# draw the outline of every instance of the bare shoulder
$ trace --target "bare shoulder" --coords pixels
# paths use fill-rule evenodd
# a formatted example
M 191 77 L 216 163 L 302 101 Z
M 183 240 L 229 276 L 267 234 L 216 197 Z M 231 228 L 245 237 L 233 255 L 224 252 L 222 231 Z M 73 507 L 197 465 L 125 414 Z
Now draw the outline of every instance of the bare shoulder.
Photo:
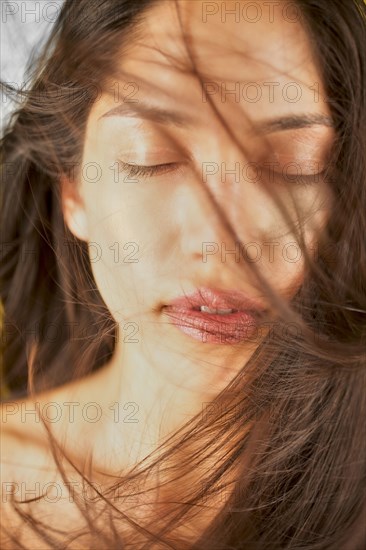
M 41 437 L 37 436 L 37 423 L 29 419 L 25 422 L 20 422 L 21 418 L 13 415 L 7 419 L 3 412 L 9 412 L 10 407 L 6 408 L 2 405 L 2 422 L 0 432 L 0 447 L 1 451 L 0 474 L 1 479 L 0 490 L 1 505 L 2 511 L 0 519 L 0 547 L 5 550 L 12 550 L 19 547 L 31 549 L 48 547 L 44 540 L 40 538 L 22 517 L 30 513 L 32 517 L 46 525 L 62 529 L 75 524 L 78 514 L 73 500 L 70 496 L 70 487 L 66 486 L 56 466 L 50 447 Z
M 30 439 L 22 436 L 21 432 L 3 424 L 0 431 L 1 458 L 0 469 L 1 477 L 0 494 L 2 510 L 0 525 L 0 543 L 2 548 L 10 550 L 17 547 L 14 541 L 21 542 L 20 533 L 23 529 L 21 517 L 16 511 L 17 503 L 28 498 L 35 497 L 41 487 L 43 477 L 42 472 L 47 463 L 45 455 L 37 445 L 32 443 Z M 20 505 L 23 512 L 25 511 L 24 506 Z
M 68 401 L 70 387 L 64 386 L 37 395 L 33 397 L 26 397 L 0 403 L 0 434 L 2 479 L 6 480 L 5 488 L 9 488 L 9 484 L 13 481 L 21 487 L 21 483 L 47 483 L 52 482 L 54 477 L 60 476 L 52 451 L 51 440 L 62 446 L 64 441 L 68 436 L 67 428 L 74 425 L 66 422 L 67 416 L 62 414 L 60 419 L 50 417 L 63 401 Z M 4 484 L 2 484 L 2 492 L 4 489 Z M 52 405 L 53 410 L 49 410 Z
M 37 439 L 33 440 L 27 433 L 26 429 L 22 430 L 17 427 L 2 425 L 0 432 L 1 464 L 1 489 L 3 492 L 5 480 L 9 483 L 12 481 L 12 477 L 15 476 L 16 480 L 20 481 L 24 478 L 29 479 L 32 471 L 36 472 L 49 463 L 49 454 L 43 446 L 39 444 Z
M 30 514 L 48 535 L 56 538 L 55 547 L 64 545 L 65 538 L 63 533 L 73 536 L 72 533 L 85 529 L 85 520 L 77 505 L 78 497 L 88 500 L 88 494 L 84 494 L 84 485 L 76 469 L 71 466 L 63 452 L 67 446 L 67 457 L 72 459 L 82 453 L 83 449 L 78 432 L 71 438 L 69 429 L 79 425 L 68 422 L 68 416 L 63 414 L 60 421 L 47 423 L 48 427 L 60 448 L 57 459 L 62 467 L 63 472 L 58 468 L 52 449 L 51 440 L 42 418 L 49 416 L 65 402 L 77 402 L 79 385 L 75 383 L 40 394 L 32 398 L 26 397 L 1 403 L 0 408 L 1 421 L 0 426 L 0 449 L 1 453 L 0 470 L 1 483 L 0 487 L 2 512 L 0 516 L 0 547 L 5 550 L 24 548 L 28 550 L 45 549 L 51 547 L 37 535 L 26 515 Z M 79 550 L 83 547 L 78 536 L 75 541 Z M 70 550 L 75 547 L 71 541 L 68 546 Z
M 17 496 L 21 497 L 26 495 L 33 485 L 48 477 L 52 471 L 55 472 L 55 467 L 52 467 L 52 457 L 50 451 L 38 437 L 34 434 L 33 429 L 28 423 L 24 424 L 12 422 L 7 423 L 3 421 L 1 426 L 0 435 L 1 461 L 0 460 L 1 476 L 1 496 L 3 504 L 7 502 L 13 490 Z
M 30 411 L 29 406 L 26 400 L 20 401 L 5 402 L 0 405 L 1 426 L 0 433 L 1 465 L 1 491 L 8 487 L 14 477 L 14 482 L 21 482 L 24 476 L 27 480 L 32 476 L 31 471 L 36 471 L 43 467 L 49 459 L 47 449 L 44 443 L 45 439 L 42 435 L 42 429 L 35 414 L 31 417 L 25 417 L 22 411 L 24 406 L 28 406 L 28 412 Z

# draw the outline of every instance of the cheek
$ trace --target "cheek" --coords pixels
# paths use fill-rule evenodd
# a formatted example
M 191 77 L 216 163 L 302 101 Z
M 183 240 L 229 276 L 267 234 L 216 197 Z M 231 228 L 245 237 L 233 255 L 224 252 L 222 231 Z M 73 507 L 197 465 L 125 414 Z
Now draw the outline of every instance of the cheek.
M 172 220 L 159 202 L 152 194 L 141 193 L 135 188 L 122 188 L 105 181 L 103 187 L 86 191 L 86 207 L 90 237 L 89 244 L 89 253 L 93 275 L 98 289 L 106 305 L 117 322 L 122 322 L 129 315 L 138 315 L 141 305 L 147 304 L 156 291 L 155 287 L 159 284 L 159 277 L 168 269 L 167 258 L 174 237 L 171 226 Z
M 305 259 L 305 253 L 295 235 L 290 234 L 286 238 L 273 242 L 271 247 L 267 246 L 266 250 L 265 265 L 263 265 L 264 274 L 268 277 L 269 283 L 273 285 L 279 292 L 285 296 L 292 297 L 303 283 L 306 275 L 307 267 L 307 263 Z M 313 261 L 316 261 L 318 248 L 319 239 L 326 225 L 329 215 L 329 210 L 324 208 L 318 208 L 304 225 L 303 230 L 304 245 L 307 253 Z
M 258 250 L 251 251 L 257 266 L 273 288 L 285 296 L 292 297 L 303 283 L 307 268 L 303 246 L 305 246 L 307 254 L 316 262 L 320 235 L 322 234 L 329 218 L 330 206 L 329 198 L 326 192 L 320 192 L 316 191 L 312 193 L 308 191 L 303 194 L 302 201 L 297 196 L 297 203 L 299 204 L 301 220 L 298 224 L 296 234 L 289 232 L 286 236 L 270 238 L 260 246 Z M 304 245 L 297 239 L 300 234 L 304 240 Z M 298 219 L 293 213 L 291 217 L 294 221 Z
M 304 279 L 305 268 L 303 254 L 299 245 L 295 241 L 280 243 L 273 251 L 273 256 L 269 260 L 267 257 L 267 263 L 264 269 L 268 281 L 280 294 L 289 298 L 293 296 L 301 285 Z M 273 262 L 270 261 L 273 257 Z

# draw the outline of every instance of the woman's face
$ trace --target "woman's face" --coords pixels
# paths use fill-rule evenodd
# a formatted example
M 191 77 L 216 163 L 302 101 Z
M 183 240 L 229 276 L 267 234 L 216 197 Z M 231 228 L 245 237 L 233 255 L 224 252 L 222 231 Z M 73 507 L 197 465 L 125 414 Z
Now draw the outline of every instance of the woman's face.
M 164 307 L 177 298 L 201 288 L 242 291 L 250 299 L 256 299 L 266 308 L 269 304 L 244 259 L 249 259 L 280 295 L 291 297 L 304 279 L 304 263 L 293 232 L 287 226 L 265 186 L 270 185 L 286 207 L 297 229 L 301 229 L 310 248 L 316 249 L 316 239 L 326 220 L 329 200 L 325 183 L 316 175 L 324 169 L 334 133 L 319 74 L 299 14 L 288 2 L 273 6 L 266 2 L 236 2 L 178 1 L 187 40 L 203 83 L 191 71 L 192 67 L 183 39 L 174 1 L 158 3 L 145 13 L 142 37 L 132 39 L 118 61 L 122 76 L 94 103 L 88 119 L 82 161 L 83 169 L 79 187 L 80 201 L 70 186 L 64 185 L 64 211 L 69 228 L 79 238 L 88 241 L 94 276 L 102 297 L 120 327 L 119 348 L 144 358 L 174 383 L 190 385 L 214 382 L 219 376 L 243 365 L 259 341 L 244 338 L 237 347 L 224 340 L 200 339 L 172 324 Z M 236 242 L 220 219 L 212 197 L 239 236 Z M 161 165 L 156 171 L 129 169 L 127 164 L 148 166 Z M 219 112 L 227 127 L 220 122 L 215 110 Z

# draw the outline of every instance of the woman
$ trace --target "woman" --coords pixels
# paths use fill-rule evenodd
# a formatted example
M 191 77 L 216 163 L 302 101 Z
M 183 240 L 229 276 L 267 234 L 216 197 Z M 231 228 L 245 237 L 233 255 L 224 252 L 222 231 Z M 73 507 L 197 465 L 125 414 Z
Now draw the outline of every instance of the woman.
M 3 190 L 2 229 L 4 254 L 1 271 L 3 309 L 4 374 L 2 487 L 4 548 L 344 549 L 357 550 L 365 546 L 365 385 L 366 289 L 365 4 L 360 0 L 249 2 L 66 0 L 31 82 L 2 139 Z

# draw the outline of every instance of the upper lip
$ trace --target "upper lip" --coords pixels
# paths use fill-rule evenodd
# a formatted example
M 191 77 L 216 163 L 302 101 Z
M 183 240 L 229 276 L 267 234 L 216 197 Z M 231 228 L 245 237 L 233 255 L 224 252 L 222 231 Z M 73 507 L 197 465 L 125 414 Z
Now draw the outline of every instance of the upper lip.
M 198 308 L 203 305 L 213 309 L 234 309 L 240 311 L 264 311 L 265 307 L 262 303 L 255 299 L 240 291 L 234 290 L 222 290 L 203 287 L 197 288 L 197 290 L 190 294 L 182 296 L 172 300 L 168 305 L 173 307 L 191 310 Z

